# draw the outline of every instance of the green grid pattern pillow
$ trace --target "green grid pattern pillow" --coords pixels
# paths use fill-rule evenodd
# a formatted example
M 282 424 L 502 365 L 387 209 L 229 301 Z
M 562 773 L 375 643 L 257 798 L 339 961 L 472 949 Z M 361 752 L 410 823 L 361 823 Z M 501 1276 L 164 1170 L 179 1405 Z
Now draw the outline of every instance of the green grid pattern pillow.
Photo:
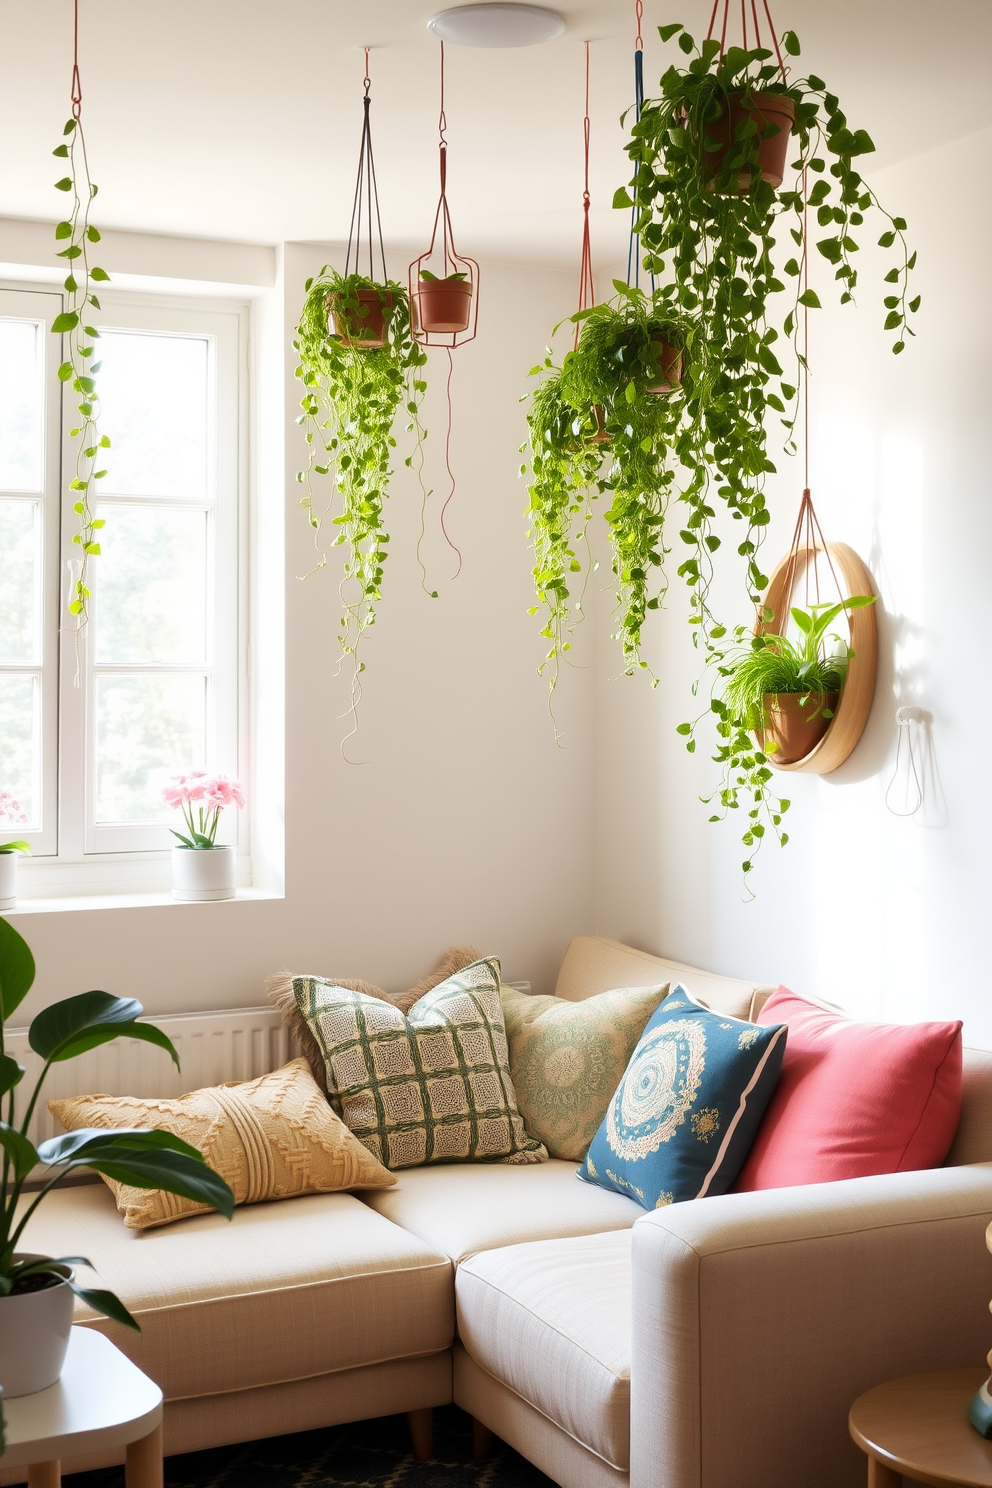
M 429 991 L 404 1015 L 396 1006 L 314 977 L 293 978 L 294 997 L 322 1052 L 326 1067 L 329 1099 L 334 1110 L 380 1162 L 390 1169 L 445 1162 L 476 1161 L 523 1163 L 544 1161 L 547 1150 L 525 1132 L 509 1072 L 509 1058 L 500 994 L 500 962 L 486 958 L 470 965 Z

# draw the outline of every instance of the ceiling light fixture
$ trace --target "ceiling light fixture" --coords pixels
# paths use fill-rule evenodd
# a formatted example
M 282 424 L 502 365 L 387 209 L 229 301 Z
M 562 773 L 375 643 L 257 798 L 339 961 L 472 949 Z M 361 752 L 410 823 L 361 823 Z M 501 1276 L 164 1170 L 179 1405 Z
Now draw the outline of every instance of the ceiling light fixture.
M 565 20 L 554 11 L 535 5 L 512 3 L 482 3 L 457 6 L 440 12 L 427 21 L 428 30 L 443 41 L 457 45 L 484 48 L 506 48 L 526 46 L 544 42 L 561 35 L 565 28 Z

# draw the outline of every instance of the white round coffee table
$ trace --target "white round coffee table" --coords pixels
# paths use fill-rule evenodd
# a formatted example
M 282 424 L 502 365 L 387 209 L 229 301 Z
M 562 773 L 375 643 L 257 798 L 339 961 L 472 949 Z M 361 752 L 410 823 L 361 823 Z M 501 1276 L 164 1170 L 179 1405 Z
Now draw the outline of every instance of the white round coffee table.
M 3 1401 L 7 1444 L 0 1463 L 3 1468 L 27 1467 L 29 1488 L 60 1488 L 61 1460 L 125 1447 L 127 1488 L 162 1488 L 162 1391 L 104 1336 L 87 1327 L 73 1326 L 63 1375 L 52 1387 L 34 1394 Z

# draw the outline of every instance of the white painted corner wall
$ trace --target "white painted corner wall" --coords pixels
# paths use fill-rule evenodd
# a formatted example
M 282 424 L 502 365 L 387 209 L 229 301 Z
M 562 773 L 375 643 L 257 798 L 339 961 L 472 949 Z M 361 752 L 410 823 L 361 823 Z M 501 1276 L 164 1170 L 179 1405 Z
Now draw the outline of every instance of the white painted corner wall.
M 718 971 L 775 982 L 840 1003 L 861 1016 L 898 1020 L 963 1018 L 966 1042 L 992 1047 L 992 965 L 988 945 L 992 797 L 986 788 L 992 700 L 982 659 L 990 589 L 992 430 L 992 294 L 987 265 L 992 213 L 987 193 L 975 190 L 974 165 L 992 145 L 992 129 L 878 173 L 871 181 L 889 210 L 907 217 L 912 246 L 919 250 L 917 339 L 895 358 L 881 329 L 881 277 L 891 256 L 865 249 L 857 306 L 811 314 L 812 494 L 827 538 L 850 543 L 870 565 L 880 596 L 880 668 L 876 698 L 864 737 L 849 761 L 830 777 L 780 776 L 790 799 L 788 847 L 764 846 L 753 876 L 757 899 L 742 903 L 740 864 L 745 855 L 735 823 L 707 825 L 708 810 L 697 800 L 718 778 L 706 747 L 688 756 L 674 727 L 697 712 L 688 691 L 696 672 L 678 579 L 673 577 L 671 609 L 654 628 L 649 654 L 662 683 L 652 694 L 643 678 L 611 680 L 615 662 L 603 618 L 597 674 L 597 929 L 605 933 Z M 927 782 L 929 801 L 915 819 L 898 819 L 884 805 L 896 749 L 895 709 L 907 703 L 929 712 L 936 776 Z M 769 494 L 774 520 L 765 551 L 767 569 L 788 547 L 803 482 L 798 462 L 782 458 Z M 720 595 L 735 624 L 747 618 L 741 584 Z M 825 305 L 833 285 L 823 261 L 812 281 Z

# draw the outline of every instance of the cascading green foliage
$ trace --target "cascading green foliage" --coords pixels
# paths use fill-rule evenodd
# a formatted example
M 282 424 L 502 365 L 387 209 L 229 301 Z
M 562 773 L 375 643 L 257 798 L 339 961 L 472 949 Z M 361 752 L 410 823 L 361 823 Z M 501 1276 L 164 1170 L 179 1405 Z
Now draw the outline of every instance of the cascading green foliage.
M 617 633 L 627 674 L 647 665 L 640 656 L 641 631 L 648 611 L 658 608 L 664 595 L 664 520 L 675 485 L 678 459 L 695 464 L 692 440 L 685 435 L 686 368 L 692 356 L 693 324 L 673 311 L 663 293 L 653 298 L 616 280 L 618 303 L 597 306 L 573 318 L 582 322 L 578 346 L 566 354 L 559 370 L 549 358 L 532 373 L 543 374 L 528 416 L 531 452 L 530 531 L 535 551 L 534 577 L 539 605 L 547 610 L 542 635 L 551 642 L 544 665 L 553 665 L 552 687 L 582 606 L 572 595 L 573 575 L 588 577 L 589 551 L 586 539 L 592 501 L 605 494 L 611 498 L 605 517 L 610 536 L 617 603 Z M 682 355 L 684 385 L 662 395 L 648 391 L 666 381 L 660 360 L 663 343 Z
M 301 360 L 295 374 L 305 386 L 298 421 L 306 432 L 309 465 L 296 477 L 306 490 L 300 501 L 307 513 L 319 557 L 317 569 L 326 564 L 322 526 L 328 520 L 336 530 L 330 546 L 346 545 L 347 553 L 341 590 L 343 606 L 339 637 L 343 655 L 355 655 L 361 636 L 374 622 L 389 542 L 383 515 L 396 442 L 392 432 L 401 402 L 409 418 L 407 429 L 423 439 L 418 409 L 427 383 L 416 375 L 427 356 L 412 338 L 406 288 L 392 280 L 381 286 L 356 273 L 345 277 L 327 266 L 306 283 L 306 296 L 294 344 Z M 328 326 L 332 308 L 358 328 L 367 312 L 359 300 L 359 291 L 377 291 L 388 328 L 383 347 L 350 345 Z M 328 476 L 332 487 L 326 502 L 321 502 L 313 479 Z M 358 671 L 365 665 L 355 657 Z
M 110 280 L 105 270 L 89 263 L 89 250 L 102 236 L 90 220 L 90 210 L 99 188 L 90 180 L 82 122 L 71 117 L 65 125 L 63 142 L 52 153 L 68 162 L 69 174 L 55 183 L 57 190 L 71 195 L 73 205 L 67 218 L 56 224 L 55 241 L 66 244 L 56 254 L 67 263 L 68 272 L 64 281 L 65 309 L 54 320 L 52 331 L 65 337 L 66 355 L 58 370 L 58 377 L 78 395 L 79 424 L 70 430 L 70 437 L 77 441 L 74 470 L 70 483 L 78 525 L 71 541 L 80 549 L 78 572 L 74 575 L 69 610 L 77 619 L 77 631 L 85 626 L 89 612 L 88 560 L 101 554 L 98 532 L 106 523 L 93 515 L 93 483 L 106 477 L 108 471 L 95 466 L 112 441 L 97 429 L 100 408 L 95 379 L 101 363 L 92 361 L 98 330 L 86 322 L 87 307 L 102 308 L 91 285 Z
M 875 149 L 866 131 L 851 129 L 835 95 L 815 75 L 785 82 L 768 49 L 729 47 L 722 58 L 716 39 L 697 44 L 679 23 L 658 28 L 663 40 L 676 43 L 690 60 L 663 73 L 660 98 L 646 102 L 626 146 L 635 170 L 630 189 L 617 192 L 616 207 L 637 206 L 635 225 L 644 247 L 646 269 L 663 277 L 673 290 L 676 309 L 697 319 L 699 343 L 710 375 L 699 411 L 715 492 L 746 529 L 738 550 L 746 561 L 750 599 L 757 602 L 768 581 L 758 562 L 759 541 L 768 522 L 763 482 L 776 468 L 767 451 L 767 414 L 770 409 L 782 418 L 790 451 L 796 416 L 797 372 L 783 368 L 781 345 L 791 343 L 793 369 L 801 365 L 800 322 L 802 311 L 820 306 L 815 290 L 805 288 L 806 259 L 812 247 L 834 270 L 842 304 L 852 301 L 857 282 L 858 233 L 871 211 L 885 219 L 879 245 L 896 250 L 896 260 L 886 275 L 885 330 L 894 334 L 894 352 L 902 352 L 920 298 L 909 299 L 908 277 L 917 260 L 905 241 L 905 221 L 886 212 L 854 164 Z M 798 172 L 794 184 L 777 189 L 761 179 L 758 124 L 744 109 L 720 168 L 715 168 L 720 126 L 727 132 L 732 99 L 752 102 L 755 94 L 777 94 L 793 101 L 795 125 L 787 157 Z M 694 591 L 694 618 L 706 649 L 723 635 L 706 607 L 705 578 L 688 567 L 684 575 Z M 797 57 L 801 48 L 793 32 L 784 33 L 786 54 Z M 807 214 L 811 214 L 821 235 L 807 237 Z M 774 138 L 777 128 L 769 122 L 763 137 Z
M 797 695 L 809 718 L 833 716 L 826 697 L 842 690 L 853 651 L 848 643 L 828 631 L 841 615 L 875 603 L 875 596 L 857 595 L 838 603 L 790 609 L 791 618 L 799 633 L 798 640 L 769 631 L 751 635 L 743 625 L 733 629 L 734 644 L 714 657 L 715 683 L 708 710 L 715 716 L 718 744 L 714 760 L 722 769 L 721 785 L 705 802 L 719 801 L 721 810 L 709 818 L 712 823 L 724 820 L 731 811 L 747 808 L 742 840 L 749 853 L 742 866 L 746 883 L 757 851 L 769 831 L 783 846 L 790 840 L 780 826 L 791 802 L 770 789 L 774 774 L 769 762 L 776 745 L 762 746 L 754 736 L 768 726 L 765 698 L 770 695 Z M 687 749 L 694 751 L 694 723 L 682 723 L 677 731 L 688 738 Z M 776 618 L 766 607 L 762 612 L 763 623 L 770 626 Z

